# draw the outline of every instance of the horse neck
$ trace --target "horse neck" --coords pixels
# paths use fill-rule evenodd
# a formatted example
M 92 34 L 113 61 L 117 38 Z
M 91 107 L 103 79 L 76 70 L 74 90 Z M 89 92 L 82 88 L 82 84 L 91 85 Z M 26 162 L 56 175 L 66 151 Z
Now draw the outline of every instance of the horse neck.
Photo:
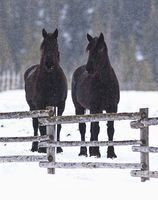
M 35 74 L 37 74 L 37 78 L 38 78 L 40 74 L 41 74 L 44 69 L 43 64 L 43 58 L 41 58 L 40 63 L 37 69 L 37 73 Z
M 111 65 L 108 55 L 105 57 L 107 57 L 105 61 L 101 63 L 102 67 L 102 68 L 99 73 L 99 76 L 100 78 L 103 82 L 108 81 L 109 73 L 111 69 Z

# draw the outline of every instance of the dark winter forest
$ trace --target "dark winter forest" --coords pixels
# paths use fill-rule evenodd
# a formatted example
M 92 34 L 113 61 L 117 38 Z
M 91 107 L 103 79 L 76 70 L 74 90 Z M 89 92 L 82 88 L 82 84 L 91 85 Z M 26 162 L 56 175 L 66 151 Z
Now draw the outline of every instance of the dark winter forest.
M 1 0 L 0 3 L 0 90 L 13 89 L 18 89 L 23 88 L 23 76 L 25 69 L 34 64 L 39 63 L 40 57 L 40 45 L 42 38 L 41 32 L 43 27 L 49 32 L 53 32 L 57 27 L 59 31 L 59 37 L 58 37 L 60 53 L 60 63 L 64 70 L 70 83 L 72 74 L 76 67 L 85 63 L 88 56 L 85 51 L 87 43 L 86 34 L 89 33 L 93 36 L 98 35 L 103 32 L 107 43 L 111 62 L 120 82 L 120 86 L 122 90 L 157 90 L 158 86 L 158 0 L 26 0 Z

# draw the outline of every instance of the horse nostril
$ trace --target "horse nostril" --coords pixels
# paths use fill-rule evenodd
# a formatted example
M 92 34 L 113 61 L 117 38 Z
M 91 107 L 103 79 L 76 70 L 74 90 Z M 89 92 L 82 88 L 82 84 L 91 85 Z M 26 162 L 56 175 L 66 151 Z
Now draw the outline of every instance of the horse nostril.
M 46 69 L 49 71 L 55 70 L 54 69 L 55 66 L 53 65 L 49 65 L 45 67 L 47 68 Z
M 53 64 L 50 68 L 52 71 L 54 69 L 54 65 Z
M 46 62 L 45 65 L 47 70 L 51 70 L 54 69 L 54 64 L 49 62 Z

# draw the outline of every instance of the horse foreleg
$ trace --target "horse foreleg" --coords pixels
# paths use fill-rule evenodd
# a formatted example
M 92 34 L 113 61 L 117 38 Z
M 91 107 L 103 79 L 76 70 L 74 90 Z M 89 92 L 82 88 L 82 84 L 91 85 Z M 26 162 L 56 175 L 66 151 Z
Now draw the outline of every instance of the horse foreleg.
M 38 136 L 38 118 L 33 118 L 32 120 L 34 132 L 34 136 Z M 32 152 L 37 151 L 38 151 L 38 142 L 36 141 L 32 143 L 32 146 L 31 150 Z
M 81 141 L 85 141 L 85 136 L 86 128 L 86 124 L 84 123 L 79 123 L 79 129 L 81 137 Z M 75 115 L 83 115 L 85 111 L 85 109 L 78 104 L 76 107 L 75 113 L 77 114 Z M 83 146 L 84 147 L 80 147 L 80 151 L 79 156 L 86 156 L 87 158 L 87 147 Z
M 60 141 L 60 134 L 61 128 L 61 124 L 58 124 L 57 127 L 57 141 Z M 63 152 L 63 149 L 61 147 L 57 147 L 57 153 L 59 153 Z
M 46 134 L 46 126 L 39 126 L 39 128 L 41 136 L 47 135 Z M 46 147 L 40 147 L 38 150 L 39 153 L 47 153 Z
M 85 136 L 86 128 L 86 124 L 84 123 L 79 123 L 79 129 L 81 136 L 81 141 L 85 141 Z M 86 156 L 87 158 L 87 147 L 84 146 L 80 148 L 80 151 L 79 156 Z
M 98 141 L 98 137 L 100 129 L 99 124 L 99 122 L 92 122 L 91 124 L 91 128 L 90 133 L 91 131 L 91 136 L 90 141 Z M 89 150 L 90 156 L 94 156 L 99 158 L 100 156 L 101 158 L 100 150 L 99 152 L 99 147 L 89 147 Z
M 61 116 L 64 111 L 65 107 L 65 102 L 64 102 L 59 106 L 57 108 L 57 115 L 60 116 Z M 61 124 L 58 124 L 57 127 L 57 141 L 60 141 L 60 136 L 61 126 L 62 128 Z M 57 147 L 57 153 L 59 153 L 63 152 L 63 149 L 61 147 Z
M 108 121 L 107 126 L 107 132 L 109 141 L 113 141 L 114 131 L 114 121 Z M 114 151 L 114 147 L 112 146 L 108 146 L 107 153 L 107 158 L 116 158 L 117 157 Z

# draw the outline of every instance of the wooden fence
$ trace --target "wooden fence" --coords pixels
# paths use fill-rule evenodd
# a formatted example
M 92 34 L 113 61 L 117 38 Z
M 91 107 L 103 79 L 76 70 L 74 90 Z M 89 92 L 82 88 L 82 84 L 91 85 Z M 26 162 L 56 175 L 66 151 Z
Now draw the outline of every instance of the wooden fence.
M 143 182 L 152 178 L 158 178 L 158 171 L 149 171 L 149 153 L 158 153 L 158 147 L 149 147 L 149 131 L 148 126 L 153 125 L 158 125 L 158 118 L 148 118 L 148 109 L 146 108 L 134 113 L 115 113 L 97 114 L 89 115 L 67 116 L 54 116 L 55 110 L 49 107 L 47 110 L 33 111 L 20 112 L 4 113 L 0 113 L 0 119 L 6 119 L 27 118 L 38 117 L 40 122 L 40 126 L 46 125 L 47 129 L 47 136 L 25 137 L 1 137 L 0 142 L 26 142 L 39 141 L 39 147 L 47 147 L 47 155 L 37 156 L 39 155 L 33 156 L 35 155 L 0 156 L 0 162 L 39 162 L 39 166 L 42 167 L 47 168 L 49 174 L 55 174 L 55 168 L 107 168 L 130 169 L 136 169 L 131 171 L 131 175 L 135 177 L 141 177 L 141 181 Z M 56 133 L 55 124 L 64 124 L 84 122 L 107 121 L 111 120 L 131 120 L 131 128 L 140 129 L 140 140 L 109 141 L 93 141 L 89 142 L 77 141 L 63 141 L 59 142 L 56 138 Z M 68 147 L 77 146 L 110 146 L 112 145 L 116 146 L 132 145 L 132 151 L 140 153 L 140 163 L 117 163 L 95 162 L 56 162 L 55 158 L 56 150 L 55 152 L 56 147 L 63 147 L 70 146 Z M 137 120 L 133 122 L 132 120 Z
M 16 73 L 16 70 L 14 69 L 10 70 L 5 70 L 0 72 L 0 91 L 12 90 L 17 89 L 22 89 L 24 86 L 23 73 L 21 72 Z
M 17 112 L 10 112 L 0 113 L 0 120 L 7 119 L 16 119 L 33 118 L 37 117 L 39 118 L 44 117 L 48 117 L 48 118 L 54 115 L 54 110 L 50 109 L 48 110 L 31 111 Z M 43 160 L 47 160 L 47 155 L 15 155 L 13 156 L 0 156 L 0 161 L 1 163 L 8 162 L 38 162 Z M 3 143 L 22 142 L 30 142 L 37 141 L 42 142 L 40 141 L 45 141 L 49 140 L 49 136 L 47 135 L 45 136 L 36 136 L 18 137 L 0 137 L 0 142 Z

